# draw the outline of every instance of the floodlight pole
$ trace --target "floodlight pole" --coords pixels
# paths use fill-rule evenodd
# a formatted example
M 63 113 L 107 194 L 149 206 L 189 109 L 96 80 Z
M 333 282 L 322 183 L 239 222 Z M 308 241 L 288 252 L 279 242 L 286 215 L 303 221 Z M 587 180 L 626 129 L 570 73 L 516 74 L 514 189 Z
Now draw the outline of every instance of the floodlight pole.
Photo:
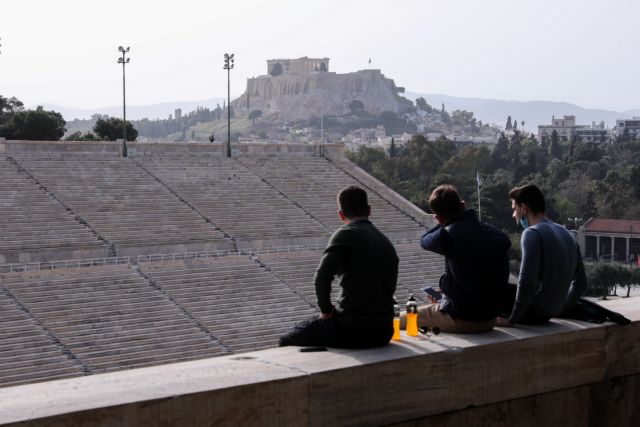
M 127 148 L 126 123 L 126 95 L 125 72 L 125 65 L 130 62 L 130 58 L 126 58 L 126 54 L 130 51 L 130 47 L 124 48 L 120 45 L 118 48 L 122 55 L 118 60 L 119 65 L 121 62 L 123 69 L 123 157 L 128 157 Z
M 231 109 L 230 102 L 230 72 L 234 67 L 234 54 L 224 53 L 224 69 L 226 69 L 228 73 L 228 94 L 227 105 L 228 127 L 228 137 L 225 152 L 226 150 L 226 157 L 231 157 L 231 148 L 230 141 L 231 137 L 230 118 Z

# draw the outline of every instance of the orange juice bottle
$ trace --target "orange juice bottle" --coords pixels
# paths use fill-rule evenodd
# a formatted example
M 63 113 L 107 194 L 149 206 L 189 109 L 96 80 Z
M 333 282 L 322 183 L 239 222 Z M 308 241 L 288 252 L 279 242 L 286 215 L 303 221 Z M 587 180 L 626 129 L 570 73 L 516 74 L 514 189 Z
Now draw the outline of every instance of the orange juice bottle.
M 418 336 L 418 309 L 416 301 L 413 293 L 411 293 L 407 302 L 406 307 L 406 322 L 407 320 L 406 328 L 406 332 L 408 336 Z
M 395 297 L 393 299 L 394 307 L 394 311 L 393 326 L 394 330 L 392 338 L 392 340 L 400 340 L 400 312 L 399 305 Z

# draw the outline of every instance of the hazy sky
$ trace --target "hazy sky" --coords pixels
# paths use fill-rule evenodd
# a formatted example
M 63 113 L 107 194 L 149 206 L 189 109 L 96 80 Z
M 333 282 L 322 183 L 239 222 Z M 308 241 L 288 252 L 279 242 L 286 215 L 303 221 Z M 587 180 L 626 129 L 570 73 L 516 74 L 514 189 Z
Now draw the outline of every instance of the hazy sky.
M 247 78 L 266 73 L 266 58 L 331 57 L 330 71 L 349 72 L 368 67 L 368 60 L 399 85 L 416 92 L 515 100 L 565 100 L 589 108 L 625 109 L 640 108 L 640 0 L 384 0 L 350 1 L 259 0 L 203 1 L 187 0 L 146 2 L 113 0 L 105 2 L 65 0 L 0 0 L 0 95 L 17 97 L 30 106 L 46 102 L 80 109 L 120 105 L 122 94 L 121 67 L 117 63 L 117 45 L 131 46 L 131 62 L 127 67 L 127 102 L 129 106 L 226 96 L 226 72 L 222 69 L 224 52 L 234 52 L 237 66 L 232 72 L 232 95 L 242 94 Z

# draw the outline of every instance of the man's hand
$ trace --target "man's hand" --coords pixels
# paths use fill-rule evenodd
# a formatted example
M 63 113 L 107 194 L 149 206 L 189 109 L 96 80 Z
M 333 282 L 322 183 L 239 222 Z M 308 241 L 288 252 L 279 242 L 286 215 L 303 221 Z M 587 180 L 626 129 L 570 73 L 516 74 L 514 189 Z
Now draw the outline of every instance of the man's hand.
M 512 323 L 506 318 L 501 317 L 497 317 L 496 319 L 495 326 L 504 327 L 514 327 L 516 326 Z
M 328 313 L 321 313 L 319 318 L 322 320 L 329 320 L 333 315 L 335 311 L 335 309 L 333 309 Z

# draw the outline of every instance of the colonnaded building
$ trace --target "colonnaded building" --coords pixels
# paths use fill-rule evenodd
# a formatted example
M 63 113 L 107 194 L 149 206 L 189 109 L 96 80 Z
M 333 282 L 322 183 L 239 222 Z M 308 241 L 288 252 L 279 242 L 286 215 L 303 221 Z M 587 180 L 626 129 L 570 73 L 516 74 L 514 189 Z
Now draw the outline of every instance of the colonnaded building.
M 610 302 L 635 322 L 625 327 L 558 320 L 548 326 L 499 330 L 472 337 L 451 334 L 407 336 L 385 348 L 357 351 L 331 349 L 321 353 L 298 353 L 295 348 L 275 348 L 278 337 L 296 322 L 317 313 L 312 280 L 324 246 L 339 224 L 335 196 L 345 185 L 356 184 L 367 189 L 372 207 L 372 221 L 393 240 L 401 261 L 396 298 L 403 304 L 411 292 L 424 302 L 423 285 L 436 285 L 444 269 L 444 259 L 419 249 L 418 238 L 433 218 L 345 159 L 341 144 L 243 144 L 234 146 L 229 159 L 220 144 L 178 143 L 128 143 L 128 157 L 122 157 L 120 142 L 33 142 L 0 140 L 0 425 L 385 425 L 420 421 L 421 425 L 457 425 L 475 420 L 498 420 L 502 425 L 537 424 L 597 425 L 603 420 L 621 425 L 639 419 L 640 363 L 640 310 L 634 298 Z

